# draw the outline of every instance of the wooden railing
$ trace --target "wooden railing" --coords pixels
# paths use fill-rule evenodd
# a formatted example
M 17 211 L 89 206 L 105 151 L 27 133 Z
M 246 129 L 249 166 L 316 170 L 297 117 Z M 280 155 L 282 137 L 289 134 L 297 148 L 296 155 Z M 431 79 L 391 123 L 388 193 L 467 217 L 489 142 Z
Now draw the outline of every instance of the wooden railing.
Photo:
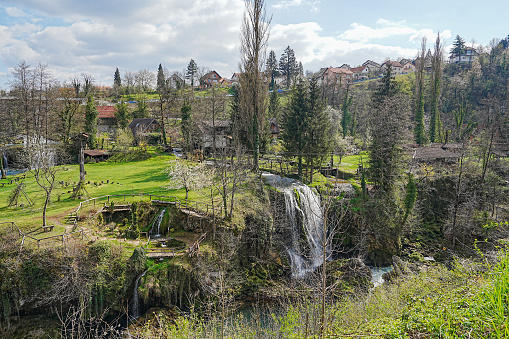
M 72 232 L 68 233 L 64 233 L 56 235 L 46 237 L 38 238 L 32 237 L 31 233 L 35 232 L 37 229 L 31 230 L 30 232 L 26 233 L 21 230 L 14 222 L 2 222 L 0 225 L 5 224 L 10 224 L 10 231 L 16 231 L 22 240 L 21 247 L 26 240 L 33 242 L 37 244 L 38 248 L 40 247 L 40 241 L 46 241 L 52 239 L 56 239 L 61 238 L 62 244 L 65 244 L 65 242 L 69 236 L 76 235 L 80 235 L 82 239 L 86 236 L 83 229 L 75 223 Z M 38 228 L 38 229 L 42 229 L 42 227 Z
M 221 216 L 223 212 L 223 206 L 219 203 L 216 205 L 212 205 L 207 203 L 185 199 L 181 200 L 175 196 L 165 196 L 141 193 L 132 193 L 130 194 L 107 195 L 89 199 L 82 201 L 73 214 L 79 218 L 81 212 L 85 206 L 93 204 L 95 206 L 97 202 L 104 200 L 107 205 L 113 199 L 111 198 L 122 197 L 125 202 L 127 197 L 136 197 L 134 196 L 148 197 L 150 201 L 157 201 L 163 203 L 167 203 L 174 204 L 180 208 L 178 209 L 188 209 L 204 213 L 212 217 Z

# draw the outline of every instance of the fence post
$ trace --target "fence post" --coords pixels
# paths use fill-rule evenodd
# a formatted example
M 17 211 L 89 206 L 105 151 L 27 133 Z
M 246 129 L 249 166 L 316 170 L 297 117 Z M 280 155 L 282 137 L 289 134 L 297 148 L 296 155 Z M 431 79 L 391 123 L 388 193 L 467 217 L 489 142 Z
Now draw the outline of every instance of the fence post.
M 107 201 L 109 204 L 110 198 L 109 194 L 107 197 L 108 198 Z

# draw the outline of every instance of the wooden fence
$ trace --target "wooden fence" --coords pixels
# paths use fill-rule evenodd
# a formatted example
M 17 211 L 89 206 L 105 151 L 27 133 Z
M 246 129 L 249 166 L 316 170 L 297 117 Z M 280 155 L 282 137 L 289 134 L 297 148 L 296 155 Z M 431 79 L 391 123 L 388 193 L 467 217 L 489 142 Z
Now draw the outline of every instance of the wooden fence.
M 43 227 L 41 227 L 31 230 L 28 232 L 24 232 L 13 222 L 2 222 L 0 225 L 5 224 L 9 224 L 9 228 L 12 232 L 16 232 L 21 239 L 22 239 L 21 246 L 23 246 L 26 240 L 38 245 L 37 246 L 39 249 L 42 242 L 55 240 L 65 244 L 65 243 L 69 237 L 78 235 L 82 239 L 86 236 L 82 228 L 76 224 L 74 226 L 72 232 L 55 235 L 41 238 L 37 238 L 32 235 L 35 231 L 43 229 Z
M 134 196 L 148 197 L 150 201 L 175 204 L 180 209 L 184 209 L 195 210 L 193 211 L 204 213 L 212 217 L 221 216 L 223 212 L 223 207 L 219 202 L 217 205 L 185 199 L 181 200 L 174 196 L 164 196 L 141 193 L 133 193 L 129 194 L 109 195 L 88 199 L 81 202 L 76 210 L 73 214 L 78 218 L 79 218 L 81 212 L 85 206 L 94 205 L 103 200 L 105 204 L 109 204 L 113 198 L 122 198 L 125 202 L 127 197 L 136 197 Z

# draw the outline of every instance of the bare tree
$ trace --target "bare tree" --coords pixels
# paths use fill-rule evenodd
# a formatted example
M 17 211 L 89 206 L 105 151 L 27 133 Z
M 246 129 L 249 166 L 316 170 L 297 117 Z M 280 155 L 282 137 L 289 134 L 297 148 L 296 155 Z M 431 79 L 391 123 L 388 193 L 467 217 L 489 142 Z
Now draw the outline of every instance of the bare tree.
M 240 67 L 242 74 L 240 81 L 241 87 L 241 111 L 244 118 L 244 123 L 248 128 L 253 156 L 253 170 L 257 171 L 259 167 L 258 163 L 260 142 L 260 136 L 265 121 L 266 101 L 268 85 L 262 70 L 265 63 L 267 43 L 269 36 L 269 28 L 271 19 L 266 16 L 263 0 L 250 0 L 246 2 L 246 7 L 242 24 L 241 39 L 241 60 Z
M 56 167 L 54 163 L 55 159 L 55 151 L 49 144 L 36 141 L 27 146 L 27 152 L 29 156 L 33 175 L 38 185 L 45 193 L 45 197 L 43 209 L 43 227 L 47 226 L 46 212 L 51 199 L 51 195 L 55 184 L 58 167 Z
M 149 90 L 153 87 L 154 82 L 156 78 L 153 72 L 150 71 L 146 69 L 142 69 L 135 74 L 135 80 L 136 86 L 139 91 L 145 92 Z
M 130 96 L 133 92 L 134 91 L 136 82 L 134 73 L 129 71 L 125 71 L 124 76 L 122 80 L 124 88 L 125 88 L 125 94 Z

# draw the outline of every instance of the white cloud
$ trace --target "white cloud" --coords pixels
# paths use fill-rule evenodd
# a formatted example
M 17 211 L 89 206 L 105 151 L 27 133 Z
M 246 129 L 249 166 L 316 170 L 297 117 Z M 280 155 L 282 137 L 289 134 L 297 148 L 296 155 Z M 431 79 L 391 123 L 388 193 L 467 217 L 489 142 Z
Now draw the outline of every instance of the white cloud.
M 297 7 L 301 5 L 304 2 L 301 0 L 282 0 L 272 6 L 272 8 L 279 9 L 285 9 L 293 7 Z
M 365 60 L 370 59 L 377 61 L 381 61 L 388 57 L 395 59 L 397 57 L 413 57 L 416 53 L 416 49 L 390 45 L 374 44 L 358 41 L 353 42 L 339 37 L 321 36 L 322 28 L 317 22 L 308 22 L 307 23 L 284 25 L 274 25 L 271 32 L 270 49 L 274 49 L 277 53 L 281 53 L 284 48 L 289 45 L 294 49 L 297 59 L 303 62 L 305 69 L 311 70 L 315 71 L 322 67 L 333 66 L 338 66 L 345 63 L 355 66 L 362 64 Z
M 9 16 L 14 17 L 25 17 L 29 16 L 21 9 L 16 7 L 5 7 L 5 11 Z
M 114 4 L 111 8 L 95 12 L 84 8 L 80 2 L 76 3 L 76 8 L 70 8 L 68 2 L 61 0 L 49 1 L 47 8 L 39 4 L 40 0 L 19 0 L 32 6 L 30 11 L 46 13 L 40 16 L 45 23 L 61 22 L 64 15 L 74 19 L 59 25 L 52 24 L 43 28 L 42 23 L 9 26 L 0 26 L 0 66 L 11 67 L 24 59 L 30 64 L 45 63 L 61 81 L 67 80 L 70 75 L 86 72 L 92 74 L 97 81 L 108 86 L 112 81 L 112 74 L 117 66 L 122 73 L 127 70 L 134 71 L 145 68 L 155 71 L 160 63 L 170 70 L 182 70 L 192 57 L 199 66 L 217 70 L 221 75 L 230 77 L 237 69 L 239 53 L 239 34 L 244 5 L 244 0 L 189 0 L 185 2 L 177 0 L 149 0 L 141 6 L 139 1 L 129 0 Z M 90 7 L 97 6 L 97 2 L 92 2 Z M 107 2 L 108 6 L 118 0 Z M 133 11 L 125 11 L 129 7 Z
M 352 23 L 351 28 L 340 35 L 339 38 L 352 41 L 366 42 L 370 40 L 387 38 L 397 36 L 415 34 L 416 30 L 411 28 L 400 25 L 383 25 L 386 27 L 378 28 L 374 28 L 363 25 L 356 23 Z

